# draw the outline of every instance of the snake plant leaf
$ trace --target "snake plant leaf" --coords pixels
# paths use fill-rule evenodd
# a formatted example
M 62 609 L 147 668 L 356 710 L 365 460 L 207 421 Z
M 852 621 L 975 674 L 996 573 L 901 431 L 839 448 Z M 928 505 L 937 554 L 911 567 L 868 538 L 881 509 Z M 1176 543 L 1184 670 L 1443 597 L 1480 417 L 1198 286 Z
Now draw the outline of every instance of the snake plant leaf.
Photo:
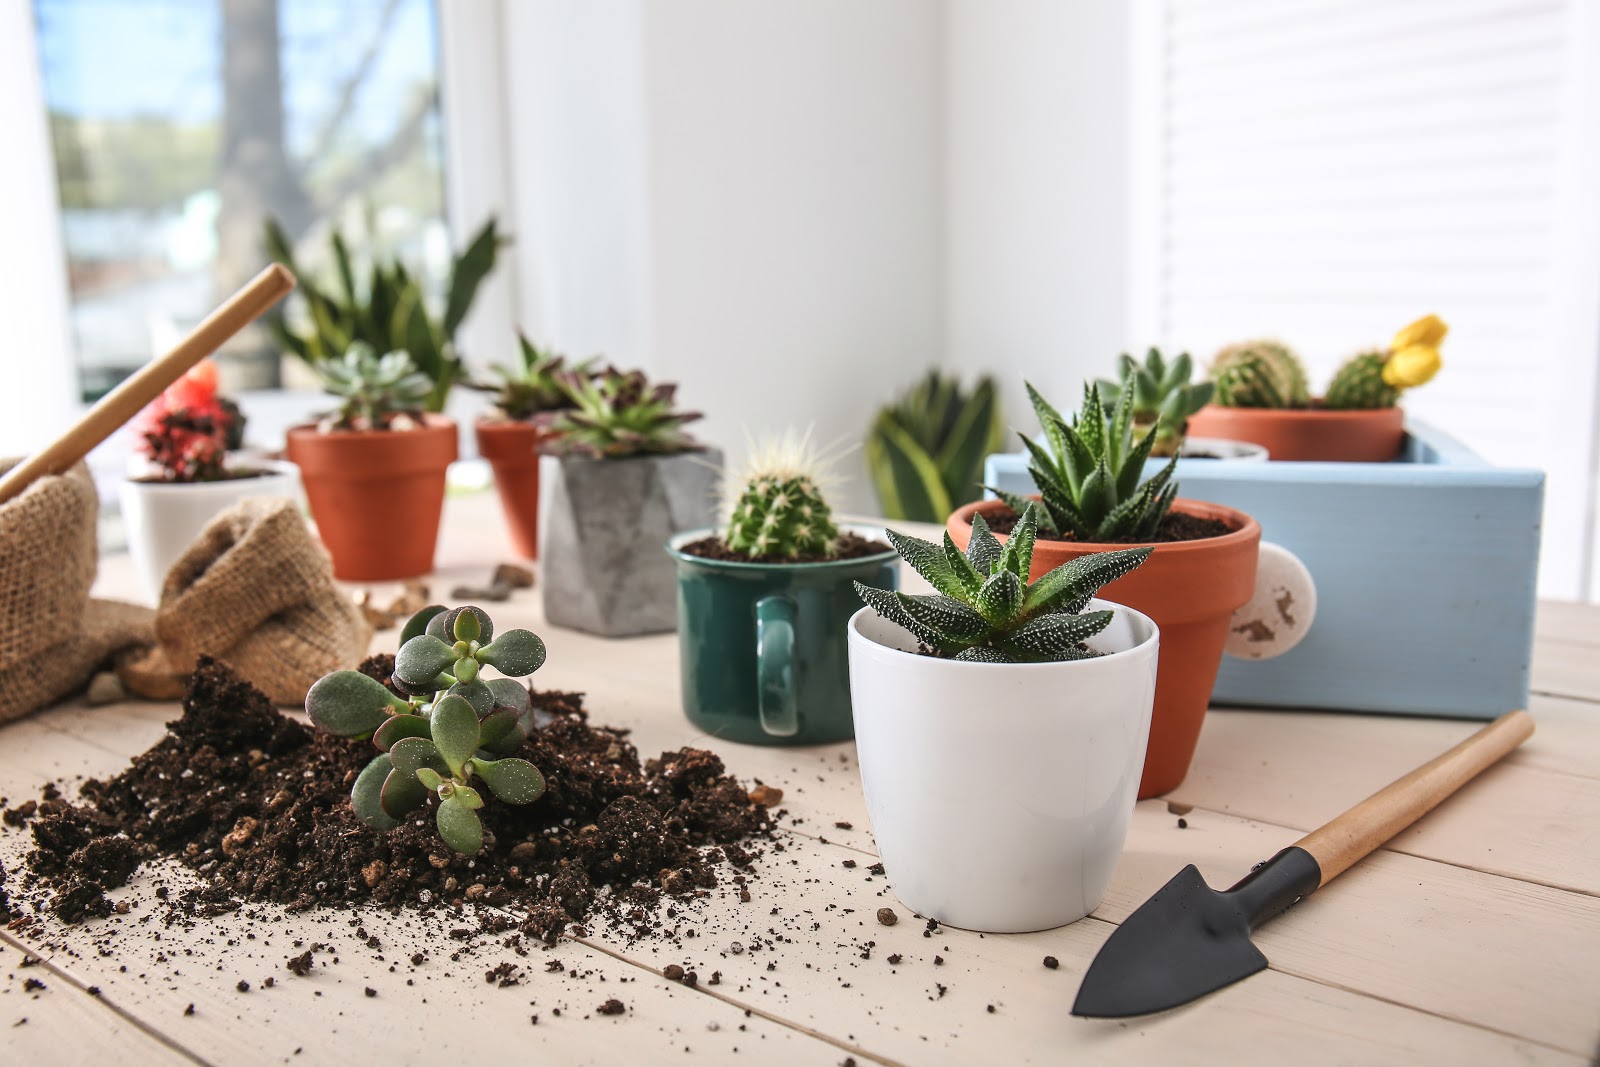
M 956 599 L 940 595 L 926 596 L 913 596 L 895 592 L 895 600 L 907 615 L 947 642 L 969 642 L 980 637 L 991 629 L 989 622 L 979 611 Z
M 886 537 L 902 558 L 938 591 L 950 596 L 959 597 L 966 591 L 962 581 L 953 571 L 942 548 L 930 542 L 891 531 L 886 531 Z
M 986 575 L 979 572 L 968 558 L 955 544 L 947 529 L 943 535 L 942 549 L 949 569 L 962 587 L 962 592 L 949 594 L 959 597 L 974 595 L 981 587 Z
M 1075 613 L 1081 610 L 1099 589 L 1137 568 L 1153 551 L 1153 547 L 1146 546 L 1089 554 L 1075 558 L 1049 571 L 1029 588 L 1023 606 L 1023 614 L 1031 616 L 1047 610 Z
M 1029 576 L 1037 535 L 1038 519 L 1042 510 L 1035 502 L 1029 501 L 1019 512 L 1020 517 L 1006 543 L 998 565 L 1026 583 Z
M 358 776 L 351 793 L 352 808 L 358 819 L 369 828 L 380 831 L 387 831 L 399 825 L 399 821 L 386 813 L 381 804 L 381 794 L 385 780 L 393 770 L 389 755 L 381 753 L 369 762 Z
M 495 266 L 499 248 L 507 240 L 497 233 L 497 220 L 491 218 L 469 242 L 467 247 L 456 259 L 452 267 L 443 322 L 443 331 L 446 337 L 453 338 L 474 300 L 480 285 Z
M 972 530 L 966 554 L 970 562 L 977 571 L 985 575 L 990 574 L 1003 553 L 1003 547 L 991 531 L 987 521 L 981 513 L 973 515 Z
M 498 754 L 510 753 L 520 746 L 526 735 L 521 728 L 521 717 L 517 710 L 507 707 L 498 707 L 480 722 L 479 749 Z
M 430 767 L 425 766 L 417 769 L 414 777 L 430 792 L 436 792 L 446 780 L 439 772 Z
M 523 629 L 514 629 L 505 632 L 477 653 L 478 660 L 512 677 L 521 677 L 534 673 L 545 662 L 546 648 L 542 640 L 530 631 Z
M 1052 661 L 1059 661 L 1081 651 L 1077 647 L 1083 640 L 1100 632 L 1110 623 L 1113 614 L 1109 610 L 1084 614 L 1054 613 L 1032 619 L 1007 634 L 1006 643 L 1040 658 Z
M 890 518 L 918 521 L 939 521 L 953 509 L 939 466 L 912 434 L 898 423 L 890 412 L 880 413 L 866 441 L 866 456 L 884 514 Z
M 988 646 L 973 646 L 962 650 L 951 658 L 956 661 L 963 662 L 1008 664 L 1018 662 L 1017 658 L 1001 650 Z
M 436 637 L 425 634 L 409 641 L 400 648 L 396 656 L 394 674 L 409 685 L 426 685 L 434 682 L 440 674 L 449 670 L 455 663 L 456 654 L 450 645 Z
M 402 629 L 399 640 L 399 645 L 403 646 L 413 638 L 428 632 L 427 628 L 429 623 L 437 616 L 445 613 L 448 609 L 443 605 L 428 605 L 420 610 L 411 617 Z
M 948 640 L 907 613 L 899 603 L 894 592 L 855 582 L 856 591 L 863 601 L 885 619 L 905 630 L 918 640 L 935 648 L 946 650 L 960 645 Z
M 459 776 L 468 760 L 479 747 L 480 731 L 478 716 L 472 705 L 462 697 L 448 694 L 436 702 L 432 715 L 432 734 L 433 744 L 453 775 Z
M 475 811 L 455 795 L 442 800 L 438 806 L 436 817 L 436 823 L 440 836 L 451 849 L 464 855 L 474 855 L 481 849 L 483 842 L 483 831 L 481 822 Z
M 955 410 L 954 420 L 945 433 L 943 443 L 934 455 L 934 461 L 940 471 L 952 509 L 977 497 L 986 456 L 998 449 L 1004 437 L 996 386 L 993 378 L 983 377 L 978 382 L 971 396 L 963 402 L 955 396 L 952 382 L 952 406 Z M 932 521 L 940 521 L 948 513 L 940 513 Z
M 1020 609 L 1024 596 L 1024 584 L 1015 573 L 1007 569 L 999 569 L 988 578 L 979 593 L 973 600 L 973 605 L 984 620 L 992 626 L 1003 625 L 1014 617 Z M 978 636 L 962 634 L 962 637 Z
M 449 769 L 432 739 L 417 737 L 408 737 L 397 740 L 391 747 L 388 754 L 396 770 L 406 774 L 415 774 L 423 768 L 428 768 L 440 774 L 448 773 Z
M 508 803 L 519 805 L 533 803 L 543 795 L 546 785 L 543 775 L 529 762 L 515 757 L 489 761 L 474 758 L 472 770 L 481 778 L 496 797 Z
M 391 749 L 394 743 L 406 737 L 429 737 L 429 722 L 424 716 L 417 714 L 400 714 L 391 717 L 377 729 L 373 736 L 374 745 L 385 752 Z
M 379 682 L 357 671 L 343 669 L 325 676 L 312 685 L 306 696 L 305 709 L 312 722 L 320 728 L 337 736 L 356 738 L 368 736 L 382 725 L 397 710 L 410 710 L 405 701 L 391 692 Z
M 414 773 L 404 773 L 398 768 L 392 769 L 385 779 L 380 794 L 380 804 L 384 812 L 392 818 L 400 819 L 424 804 L 430 791 L 417 775 L 430 769 L 425 767 Z

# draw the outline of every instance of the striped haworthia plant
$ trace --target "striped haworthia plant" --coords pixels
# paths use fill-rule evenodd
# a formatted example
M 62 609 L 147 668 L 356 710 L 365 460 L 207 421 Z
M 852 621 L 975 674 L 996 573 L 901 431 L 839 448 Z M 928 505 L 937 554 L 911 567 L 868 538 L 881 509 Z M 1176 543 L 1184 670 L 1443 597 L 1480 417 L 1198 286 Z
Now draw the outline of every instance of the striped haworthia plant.
M 966 553 L 960 551 L 946 531 L 942 546 L 890 531 L 886 535 L 899 554 L 937 590 L 934 595 L 908 595 L 855 583 L 862 599 L 887 620 L 901 626 L 938 655 L 966 662 L 1009 663 L 1053 662 L 1086 658 L 1095 654 L 1079 647 L 1082 641 L 1106 628 L 1113 616 L 1110 610 L 1081 613 L 1100 587 L 1137 568 L 1154 550 L 1148 546 L 1084 555 L 1055 568 L 1030 585 L 1028 580 L 1041 511 L 1030 501 L 1005 545 L 993 534 L 982 515 L 974 516 L 972 535 Z

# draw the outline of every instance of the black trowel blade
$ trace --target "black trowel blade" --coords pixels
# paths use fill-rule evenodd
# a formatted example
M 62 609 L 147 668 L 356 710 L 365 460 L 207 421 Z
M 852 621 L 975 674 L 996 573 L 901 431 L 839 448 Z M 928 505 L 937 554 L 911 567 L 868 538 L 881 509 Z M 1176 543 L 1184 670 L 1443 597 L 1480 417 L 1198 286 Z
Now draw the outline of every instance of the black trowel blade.
M 1263 865 L 1233 889 L 1218 892 L 1207 885 L 1194 865 L 1187 866 L 1126 920 L 1103 945 L 1084 978 L 1072 1010 L 1074 1015 L 1107 1018 L 1132 1016 L 1175 1008 L 1267 968 L 1268 960 L 1250 941 L 1251 930 L 1317 887 L 1321 875 L 1314 859 L 1298 848 L 1290 848 Z

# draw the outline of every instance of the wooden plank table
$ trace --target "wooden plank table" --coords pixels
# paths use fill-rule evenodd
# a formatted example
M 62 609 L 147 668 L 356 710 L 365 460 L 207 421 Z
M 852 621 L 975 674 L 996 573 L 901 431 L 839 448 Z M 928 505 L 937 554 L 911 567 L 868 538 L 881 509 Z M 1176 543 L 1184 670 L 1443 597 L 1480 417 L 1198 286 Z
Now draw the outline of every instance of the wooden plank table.
M 679 925 L 698 937 L 643 943 L 601 926 L 530 958 L 524 983 L 505 989 L 481 981 L 482 961 L 396 969 L 392 961 L 443 936 L 420 919 L 358 912 L 385 932 L 381 953 L 359 942 L 346 912 L 285 915 L 268 907 L 146 937 L 103 938 L 93 923 L 57 936 L 2 934 L 0 1018 L 8 1063 L 85 1063 L 116 1055 L 139 1063 L 426 1062 L 441 1054 L 547 1063 L 944 1064 L 1157 1063 L 1584 1063 L 1600 1050 L 1600 609 L 1550 603 L 1541 610 L 1534 669 L 1537 736 L 1447 804 L 1257 936 L 1272 968 L 1200 1002 L 1162 1015 L 1120 1022 L 1073 1019 L 1067 1010 L 1088 962 L 1116 924 L 1187 861 L 1218 885 L 1475 729 L 1475 723 L 1385 716 L 1213 709 L 1187 782 L 1167 799 L 1141 802 L 1109 894 L 1091 918 L 1051 932 L 987 936 L 908 921 L 884 928 L 872 916 L 885 903 L 907 911 L 868 869 L 875 855 L 851 745 L 764 749 L 703 737 L 680 715 L 674 636 L 608 641 L 544 626 L 536 595 L 522 593 L 492 611 L 500 626 L 525 625 L 544 635 L 551 654 L 538 685 L 585 691 L 596 721 L 631 728 L 642 756 L 690 744 L 717 750 L 734 773 L 782 787 L 790 817 L 760 864 L 748 905 L 719 892 L 680 910 Z M 44 780 L 112 774 L 161 737 L 173 705 L 129 704 L 94 709 L 72 702 L 0 729 L 0 796 L 30 797 Z M 437 599 L 510 557 L 493 499 L 482 495 L 451 498 L 434 589 Z M 304 979 L 285 980 L 282 965 L 296 940 L 325 941 L 340 958 Z M 131 930 L 155 922 L 148 867 L 118 895 L 132 910 L 103 922 Z M 100 591 L 130 596 L 135 581 L 124 557 L 103 563 Z M 660 976 L 669 963 L 722 977 L 694 990 Z M 8 869 L 28 842 L 12 829 L 0 835 Z M 626 1015 L 599 1017 L 597 989 L 624 1000 Z M 1168 804 L 1192 806 L 1181 830 Z

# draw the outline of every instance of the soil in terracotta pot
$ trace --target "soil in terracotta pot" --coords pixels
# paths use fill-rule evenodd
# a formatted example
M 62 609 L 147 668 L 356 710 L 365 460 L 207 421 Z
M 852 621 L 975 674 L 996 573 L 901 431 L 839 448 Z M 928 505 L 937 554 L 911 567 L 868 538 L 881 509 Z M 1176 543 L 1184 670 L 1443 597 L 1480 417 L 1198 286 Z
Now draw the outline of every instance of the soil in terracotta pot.
M 768 564 L 835 562 L 856 559 L 893 551 L 889 545 L 880 540 L 866 538 L 849 531 L 842 531 L 837 543 L 838 551 L 832 556 L 802 554 L 797 557 L 771 555 L 754 557 L 729 548 L 721 536 L 711 536 L 683 545 L 680 551 L 688 555 L 719 561 Z
M 458 855 L 443 845 L 426 810 L 387 834 L 368 830 L 355 819 L 347 797 L 354 778 L 375 752 L 370 742 L 335 738 L 283 715 L 223 664 L 203 658 L 190 684 L 182 717 L 169 725 L 168 735 L 109 782 L 86 781 L 79 803 L 48 799 L 28 816 L 35 847 L 9 881 L 13 909 L 48 910 L 66 923 L 112 912 L 104 891 L 122 885 L 148 857 L 170 857 L 198 871 L 207 883 L 165 895 L 172 921 L 188 922 L 239 910 L 252 901 L 274 901 L 292 911 L 373 903 L 393 908 L 458 911 L 464 900 L 512 909 L 480 912 L 480 921 L 548 940 L 598 907 L 625 926 L 660 922 L 648 916 L 663 897 L 687 897 L 718 886 L 718 869 L 738 887 L 746 883 L 752 855 L 737 842 L 770 834 L 770 815 L 710 752 L 685 748 L 642 764 L 624 732 L 590 725 L 578 694 L 537 691 L 533 700 L 550 717 L 517 754 L 541 768 L 549 785 L 545 797 L 527 807 L 492 802 L 482 811 L 487 847 L 473 858 Z M 386 682 L 393 656 L 368 659 L 362 670 Z
M 1124 537 L 1105 542 L 1112 544 L 1146 544 L 1191 541 L 1223 536 L 1234 531 L 1227 524 L 1219 520 L 1181 513 L 1173 511 L 1164 518 L 1152 537 Z M 1008 509 L 986 517 L 992 533 L 1009 534 L 1021 516 Z M 1060 535 L 1040 529 L 1036 537 L 1043 541 L 1075 541 L 1073 537 Z

